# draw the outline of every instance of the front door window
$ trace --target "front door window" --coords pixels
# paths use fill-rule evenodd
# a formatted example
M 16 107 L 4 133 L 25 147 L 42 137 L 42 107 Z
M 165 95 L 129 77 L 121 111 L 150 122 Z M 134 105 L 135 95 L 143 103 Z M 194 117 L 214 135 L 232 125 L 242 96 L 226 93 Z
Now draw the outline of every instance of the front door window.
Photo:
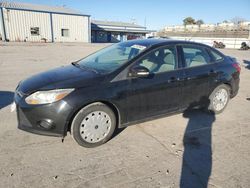
M 151 74 L 156 74 L 171 71 L 176 69 L 177 68 L 177 64 L 176 51 L 174 46 L 168 46 L 166 47 L 159 48 L 155 50 L 154 50 L 148 54 L 143 57 L 137 64 L 138 65 L 148 68 Z

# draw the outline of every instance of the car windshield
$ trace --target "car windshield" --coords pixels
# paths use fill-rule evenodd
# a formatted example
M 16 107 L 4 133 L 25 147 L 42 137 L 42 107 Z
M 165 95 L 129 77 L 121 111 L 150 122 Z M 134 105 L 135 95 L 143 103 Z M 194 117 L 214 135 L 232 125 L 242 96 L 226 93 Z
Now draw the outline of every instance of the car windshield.
M 145 49 L 146 49 L 146 46 L 141 45 L 134 42 L 121 42 L 123 43 L 118 43 L 105 48 L 95 53 L 90 55 L 83 59 L 78 62 L 78 64 L 81 68 L 86 69 L 97 71 L 99 73 L 108 73 L 114 71 L 139 54 Z

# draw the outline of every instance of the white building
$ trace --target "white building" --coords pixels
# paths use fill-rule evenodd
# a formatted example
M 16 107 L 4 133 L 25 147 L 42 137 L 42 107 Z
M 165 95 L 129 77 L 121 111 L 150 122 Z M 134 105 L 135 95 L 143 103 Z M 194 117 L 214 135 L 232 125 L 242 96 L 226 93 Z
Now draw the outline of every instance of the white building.
M 239 23 L 240 28 L 243 29 L 248 29 L 246 30 L 250 29 L 250 22 L 248 21 L 243 22 Z
M 240 24 L 238 25 L 243 26 L 249 26 L 250 25 L 250 21 L 243 21 L 245 22 L 240 22 Z
M 167 32 L 171 32 L 175 31 L 175 26 L 167 26 L 163 29 Z
M 82 14 L 74 10 L 64 7 L 55 7 L 40 5 L 29 4 L 25 3 L 3 2 L 0 1 L 0 39 L 4 41 L 18 41 L 41 42 L 45 41 L 50 42 L 90 42 L 91 36 L 90 16 Z
M 219 23 L 217 28 L 221 30 L 233 30 L 237 28 L 237 27 L 234 23 L 230 22 L 227 23 L 223 22 L 225 23 Z
M 178 25 L 174 26 L 175 31 L 180 31 L 181 32 L 185 31 L 185 26 L 181 25 Z
M 186 25 L 186 30 L 189 31 L 195 32 L 199 31 L 199 26 L 197 25 Z
M 214 24 L 201 24 L 200 26 L 200 30 L 205 31 L 214 31 L 216 29 L 216 25 Z

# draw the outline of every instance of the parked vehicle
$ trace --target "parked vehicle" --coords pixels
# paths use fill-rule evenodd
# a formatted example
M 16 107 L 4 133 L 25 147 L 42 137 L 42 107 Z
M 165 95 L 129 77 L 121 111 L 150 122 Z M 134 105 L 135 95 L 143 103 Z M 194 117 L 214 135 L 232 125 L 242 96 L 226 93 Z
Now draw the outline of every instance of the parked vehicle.
M 143 40 L 133 40 L 112 45 L 69 65 L 38 74 L 20 82 L 16 89 L 15 96 L 15 103 L 17 108 L 18 128 L 34 133 L 45 135 L 65 137 L 69 131 L 80 146 L 91 147 L 98 146 L 106 142 L 112 137 L 114 130 L 133 124 L 157 117 L 176 112 L 181 112 L 188 108 L 197 107 L 204 108 L 215 113 L 221 113 L 227 105 L 229 100 L 237 94 L 239 87 L 240 67 L 234 59 L 226 56 L 217 50 L 206 45 L 192 42 L 160 39 L 147 39 Z
M 225 48 L 227 46 L 222 42 L 220 42 L 214 41 L 213 47 L 216 48 Z
M 171 39 L 169 37 L 163 36 L 151 36 L 147 37 L 147 39 Z
M 242 42 L 241 45 L 240 51 L 241 50 L 246 50 L 250 49 L 250 48 L 247 44 L 246 42 Z
M 223 49 L 226 47 L 224 43 L 222 42 L 220 42 L 214 41 L 213 46 L 214 48 L 218 48 Z

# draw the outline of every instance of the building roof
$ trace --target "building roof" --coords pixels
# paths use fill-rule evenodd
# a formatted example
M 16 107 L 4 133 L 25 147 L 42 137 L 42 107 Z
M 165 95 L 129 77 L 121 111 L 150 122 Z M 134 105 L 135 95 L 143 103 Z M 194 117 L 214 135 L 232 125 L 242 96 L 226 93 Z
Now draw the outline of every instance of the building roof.
M 44 12 L 55 13 L 64 14 L 73 15 L 77 15 L 90 16 L 88 15 L 82 14 L 82 13 L 76 10 L 63 6 L 51 6 L 36 4 L 24 3 L 16 2 L 2 1 L 0 0 L 0 7 L 2 7 L 7 9 L 24 10 L 31 11 Z
M 146 28 L 146 27 L 133 23 L 124 22 L 108 21 L 92 20 L 91 22 L 94 24 L 98 25 L 111 26 L 122 27 L 126 27 L 141 28 Z
M 104 31 L 119 32 L 136 33 L 149 33 L 153 31 L 151 30 L 147 30 L 146 27 L 133 23 L 122 22 L 108 21 L 92 20 L 91 22 L 91 26 L 92 30 L 99 31 Z

